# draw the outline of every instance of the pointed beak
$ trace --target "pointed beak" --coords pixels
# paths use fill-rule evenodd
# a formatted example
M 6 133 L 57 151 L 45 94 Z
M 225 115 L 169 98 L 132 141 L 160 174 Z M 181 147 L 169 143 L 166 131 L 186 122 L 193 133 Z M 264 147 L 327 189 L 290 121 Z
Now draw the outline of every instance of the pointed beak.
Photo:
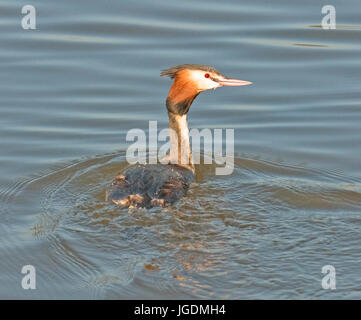
M 252 84 L 253 83 L 248 81 L 235 79 L 225 78 L 220 78 L 222 79 L 217 79 L 217 82 L 222 86 L 243 86 Z

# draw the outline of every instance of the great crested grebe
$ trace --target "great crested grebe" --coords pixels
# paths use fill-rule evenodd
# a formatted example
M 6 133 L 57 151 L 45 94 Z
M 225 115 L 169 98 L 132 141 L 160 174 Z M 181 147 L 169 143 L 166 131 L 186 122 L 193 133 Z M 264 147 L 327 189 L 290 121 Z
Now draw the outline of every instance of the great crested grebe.
M 174 132 L 177 134 L 170 134 L 170 150 L 162 164 L 136 164 L 126 169 L 115 177 L 106 193 L 106 199 L 124 207 L 149 208 L 155 206 L 165 207 L 184 197 L 190 184 L 193 180 L 195 171 L 192 159 L 192 154 L 190 146 L 187 114 L 192 103 L 200 92 L 224 86 L 242 86 L 251 84 L 251 82 L 228 78 L 212 67 L 203 65 L 191 64 L 182 64 L 168 69 L 161 72 L 160 76 L 168 76 L 174 80 L 166 100 L 166 106 L 168 111 L 170 132 Z

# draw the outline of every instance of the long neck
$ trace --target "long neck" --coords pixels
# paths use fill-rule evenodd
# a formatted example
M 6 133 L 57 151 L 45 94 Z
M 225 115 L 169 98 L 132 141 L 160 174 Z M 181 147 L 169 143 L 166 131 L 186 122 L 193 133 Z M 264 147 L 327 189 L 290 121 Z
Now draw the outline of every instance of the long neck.
M 176 163 L 181 166 L 183 166 L 193 171 L 194 171 L 194 168 L 192 160 L 192 153 L 190 145 L 189 136 L 189 130 L 188 126 L 187 115 L 179 115 L 168 112 L 169 119 L 170 139 L 170 150 L 169 159 L 172 163 Z
M 199 93 L 191 83 L 181 78 L 176 77 L 170 89 L 166 102 L 166 106 L 168 110 L 170 134 L 170 143 L 171 141 L 170 153 L 168 157 L 171 162 L 176 163 L 189 169 L 194 172 L 194 166 L 192 162 L 192 153 L 189 138 L 189 131 L 187 118 L 187 114 L 193 101 Z

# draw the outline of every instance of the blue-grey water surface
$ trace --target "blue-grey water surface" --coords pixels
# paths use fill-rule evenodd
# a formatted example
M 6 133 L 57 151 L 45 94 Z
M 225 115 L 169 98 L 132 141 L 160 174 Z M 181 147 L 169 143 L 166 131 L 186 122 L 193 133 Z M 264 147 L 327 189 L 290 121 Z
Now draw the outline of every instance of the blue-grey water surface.
M 35 1 L 1 0 L 0 8 L 0 298 L 41 299 L 184 299 L 310 299 L 361 298 L 361 14 L 360 1 L 273 0 L 247 1 L 225 0 L 172 1 L 158 0 L 126 1 L 107 0 L 101 1 Z M 254 82 L 252 86 L 237 88 L 223 88 L 201 94 L 190 108 L 189 123 L 191 128 L 235 128 L 235 169 L 231 176 L 216 176 L 212 165 L 197 165 L 196 179 L 187 196 L 171 208 L 127 211 L 104 202 L 104 190 L 115 174 L 125 167 L 126 133 L 133 128 L 148 128 L 148 120 L 157 120 L 159 129 L 167 126 L 165 100 L 171 80 L 159 77 L 160 70 L 183 63 L 199 63 L 214 66 L 226 75 Z M 24 30 L 21 26 L 21 7 L 31 3 L 37 10 L 37 30 Z M 327 3 L 336 7 L 337 30 L 323 30 L 321 9 Z M 30 264 L 36 267 L 36 290 L 22 290 L 22 266 Z M 323 265 L 333 265 L 336 270 L 336 290 L 326 290 L 321 287 Z

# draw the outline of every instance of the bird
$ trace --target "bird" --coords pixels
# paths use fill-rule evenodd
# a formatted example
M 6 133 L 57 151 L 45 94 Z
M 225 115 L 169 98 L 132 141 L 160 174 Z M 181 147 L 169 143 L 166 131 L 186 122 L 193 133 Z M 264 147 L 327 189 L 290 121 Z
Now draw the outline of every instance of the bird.
M 215 68 L 210 66 L 197 64 L 181 64 L 162 71 L 160 75 L 170 77 L 173 81 L 166 99 L 166 106 L 169 118 L 170 142 L 170 150 L 161 163 L 151 164 L 139 164 L 132 165 L 115 176 L 106 192 L 106 200 L 122 207 L 137 208 L 168 207 L 186 195 L 188 189 L 195 176 L 195 168 L 193 163 L 189 137 L 187 114 L 195 98 L 202 92 L 224 86 L 243 86 L 253 84 L 249 81 L 228 78 Z

